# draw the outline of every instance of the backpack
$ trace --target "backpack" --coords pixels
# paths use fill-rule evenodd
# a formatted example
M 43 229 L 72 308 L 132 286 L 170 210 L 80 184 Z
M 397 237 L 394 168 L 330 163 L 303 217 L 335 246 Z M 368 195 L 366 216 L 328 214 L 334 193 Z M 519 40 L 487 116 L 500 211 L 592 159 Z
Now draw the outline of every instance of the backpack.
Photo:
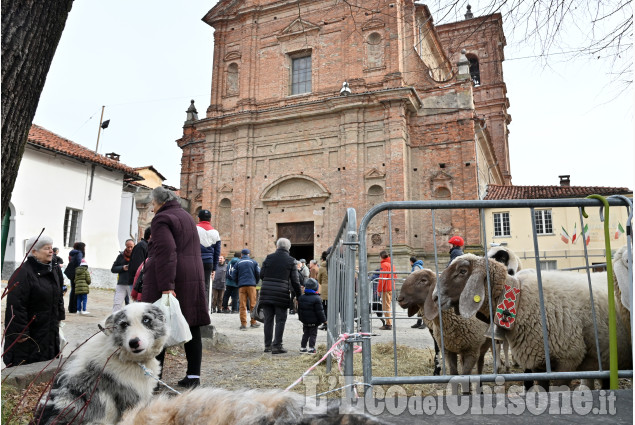
M 144 270 L 147 259 L 139 266 L 139 267 L 135 275 L 133 282 L 133 288 L 137 293 L 141 294 L 142 292 L 143 286 Z
M 237 262 L 232 263 L 231 260 L 228 264 L 226 271 L 226 278 L 235 282 L 235 271 L 234 273 L 235 268 L 236 267 L 234 267 Z

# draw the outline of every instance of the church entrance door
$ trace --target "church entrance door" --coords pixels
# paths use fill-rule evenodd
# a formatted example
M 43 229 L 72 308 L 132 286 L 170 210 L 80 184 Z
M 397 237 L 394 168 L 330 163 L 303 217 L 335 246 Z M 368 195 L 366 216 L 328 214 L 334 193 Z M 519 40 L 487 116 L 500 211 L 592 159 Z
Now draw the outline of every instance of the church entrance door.
M 302 259 L 306 259 L 307 263 L 314 258 L 314 221 L 308 222 L 282 223 L 277 223 L 277 230 L 278 238 L 286 238 L 291 241 L 291 245 L 290 255 L 298 260 Z

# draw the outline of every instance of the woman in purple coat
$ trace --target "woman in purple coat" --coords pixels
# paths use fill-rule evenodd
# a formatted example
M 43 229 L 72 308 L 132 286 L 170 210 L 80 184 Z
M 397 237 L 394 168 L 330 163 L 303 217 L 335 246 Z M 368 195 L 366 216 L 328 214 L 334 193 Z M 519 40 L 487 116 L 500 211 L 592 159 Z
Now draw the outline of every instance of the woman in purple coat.
M 202 347 L 200 327 L 211 323 L 208 313 L 205 294 L 203 265 L 201 257 L 200 244 L 195 222 L 190 214 L 181 207 L 175 194 L 161 186 L 152 190 L 152 203 L 155 214 L 151 224 L 152 237 L 149 246 L 148 260 L 145 266 L 142 301 L 152 303 L 161 298 L 163 294 L 172 293 L 179 301 L 182 312 L 190 327 L 193 339 L 184 345 L 188 366 L 185 378 L 177 383 L 185 388 L 193 388 L 199 385 L 202 354 Z M 158 357 L 162 363 L 164 352 Z

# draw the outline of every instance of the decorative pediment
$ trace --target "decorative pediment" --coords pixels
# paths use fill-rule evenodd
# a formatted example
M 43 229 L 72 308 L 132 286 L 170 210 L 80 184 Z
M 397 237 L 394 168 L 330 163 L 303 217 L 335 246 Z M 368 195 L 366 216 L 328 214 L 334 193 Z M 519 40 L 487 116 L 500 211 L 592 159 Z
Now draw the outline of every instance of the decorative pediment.
M 453 177 L 445 172 L 440 171 L 432 175 L 431 179 L 431 183 L 432 182 L 453 181 Z
M 218 192 L 221 193 L 229 193 L 233 192 L 233 187 L 227 184 L 223 184 L 223 185 L 219 187 Z
M 277 36 L 278 40 L 286 40 L 297 36 L 320 31 L 319 30 L 319 26 L 308 21 L 304 20 L 300 18 L 296 18 L 292 23 L 281 31 Z
M 232 51 L 230 52 L 229 52 L 225 55 L 224 60 L 225 62 L 237 60 L 241 59 L 241 53 L 238 51 Z
M 382 28 L 386 25 L 385 24 L 382 20 L 376 19 L 370 19 L 370 20 L 363 24 L 362 27 L 362 31 L 366 31 L 374 29 Z
M 202 201 L 202 194 L 200 193 L 196 195 L 194 199 L 194 201 Z
M 430 185 L 431 193 L 437 195 L 442 194 L 446 194 L 449 196 L 453 189 L 453 177 L 445 172 L 440 171 L 432 175 L 430 179 Z M 438 189 L 441 189 L 441 191 L 437 192 Z
M 366 180 L 367 179 L 381 179 L 385 177 L 385 173 L 381 171 L 376 168 L 372 168 L 372 169 L 368 171 L 365 175 Z
M 313 179 L 305 176 L 293 176 L 275 182 L 264 190 L 261 199 L 264 203 L 269 203 L 285 201 L 292 201 L 306 199 L 321 199 L 328 198 L 330 194 L 320 183 Z

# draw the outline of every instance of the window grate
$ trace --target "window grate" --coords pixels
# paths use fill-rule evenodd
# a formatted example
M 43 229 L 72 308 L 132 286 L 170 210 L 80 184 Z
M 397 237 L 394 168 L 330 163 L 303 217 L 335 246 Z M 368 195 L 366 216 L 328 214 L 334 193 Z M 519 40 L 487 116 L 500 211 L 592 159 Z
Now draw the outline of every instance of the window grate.
M 64 220 L 64 227 L 63 231 L 64 237 L 64 245 L 67 247 L 72 247 L 74 243 L 81 240 L 80 232 L 81 218 L 81 210 L 78 210 L 70 208 L 66 208 Z
M 291 94 L 297 94 L 308 93 L 312 91 L 311 80 L 311 56 L 306 56 L 304 57 L 292 59 L 292 87 Z

